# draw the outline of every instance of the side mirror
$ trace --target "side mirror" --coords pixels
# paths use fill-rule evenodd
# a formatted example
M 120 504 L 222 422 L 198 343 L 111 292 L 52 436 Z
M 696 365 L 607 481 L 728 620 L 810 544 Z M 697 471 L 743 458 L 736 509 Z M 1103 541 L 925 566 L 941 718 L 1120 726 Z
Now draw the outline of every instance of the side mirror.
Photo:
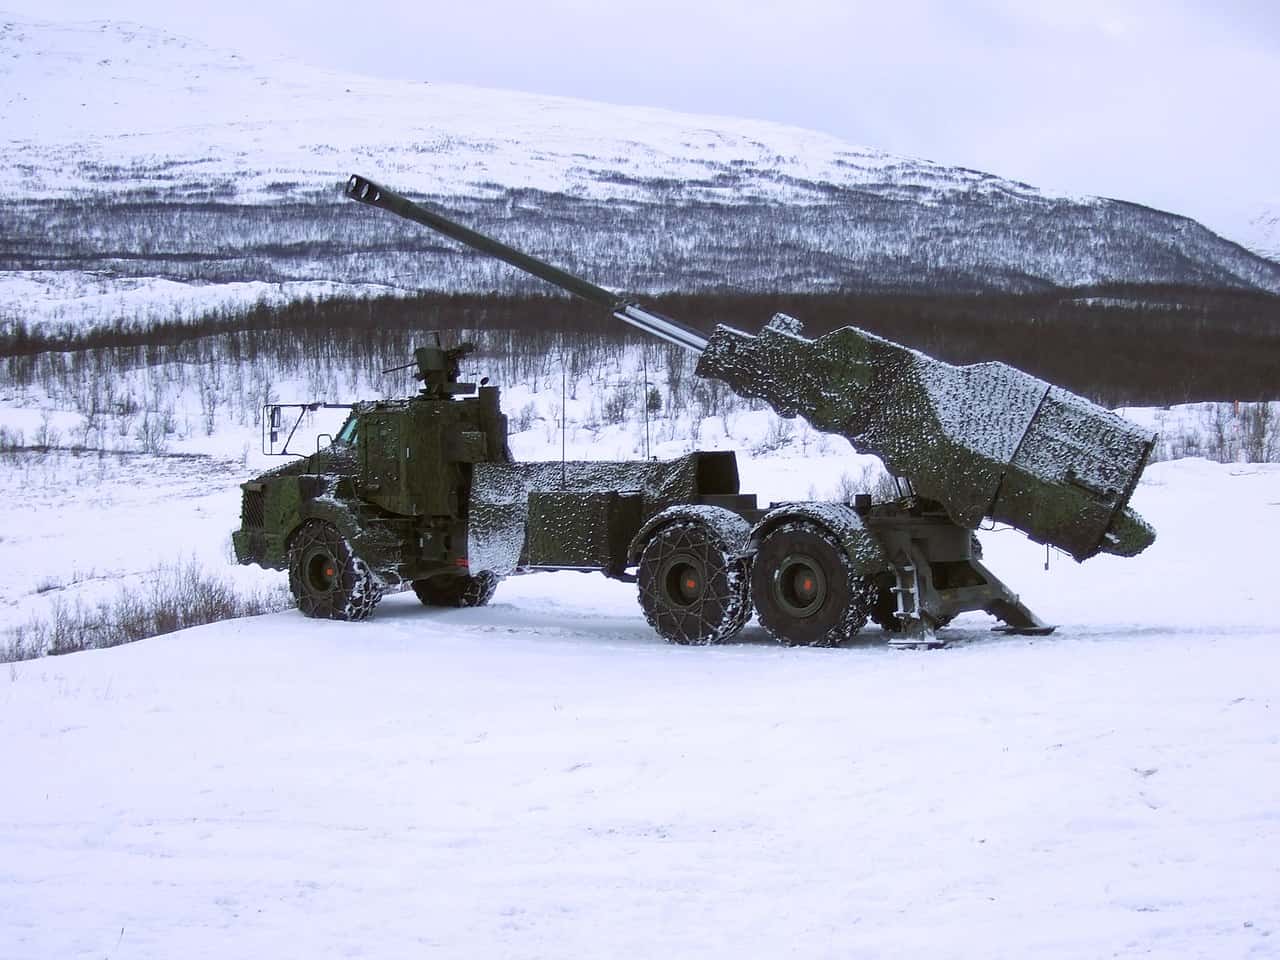
M 273 452 L 275 444 L 279 442 L 279 431 L 282 421 L 282 417 L 281 408 L 277 405 L 268 405 L 265 411 L 266 417 L 266 421 L 269 426 L 269 442 Z

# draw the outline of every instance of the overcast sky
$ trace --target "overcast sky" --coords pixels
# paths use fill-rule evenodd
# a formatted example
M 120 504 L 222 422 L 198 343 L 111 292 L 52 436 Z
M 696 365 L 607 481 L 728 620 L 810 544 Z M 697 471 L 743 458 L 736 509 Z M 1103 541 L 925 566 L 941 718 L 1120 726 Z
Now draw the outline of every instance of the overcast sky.
M 861 145 L 997 173 L 1045 187 L 1132 200 L 1196 217 L 1231 238 L 1244 238 L 1247 221 L 1265 206 L 1280 208 L 1280 0 L 897 0 L 881 3 L 829 0 L 432 0 L 281 0 L 218 0 L 206 6 L 154 0 L 0 0 L 0 6 L 38 19 L 128 19 L 178 32 L 252 55 L 277 54 L 371 74 L 502 87 L 689 111 L 769 119 L 827 131 Z

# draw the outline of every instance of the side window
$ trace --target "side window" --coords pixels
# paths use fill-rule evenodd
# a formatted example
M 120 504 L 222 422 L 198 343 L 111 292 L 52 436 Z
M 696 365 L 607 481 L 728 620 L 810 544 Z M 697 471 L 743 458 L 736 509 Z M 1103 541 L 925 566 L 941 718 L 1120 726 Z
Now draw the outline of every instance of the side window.
M 337 441 L 348 444 L 356 444 L 358 437 L 358 429 L 359 419 L 353 414 L 343 426 L 338 435 Z

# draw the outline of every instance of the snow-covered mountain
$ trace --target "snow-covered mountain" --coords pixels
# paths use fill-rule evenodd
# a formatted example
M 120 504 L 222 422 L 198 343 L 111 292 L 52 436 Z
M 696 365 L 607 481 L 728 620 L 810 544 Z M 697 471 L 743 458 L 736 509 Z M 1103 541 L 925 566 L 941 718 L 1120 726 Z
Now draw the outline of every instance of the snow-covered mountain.
M 773 124 L 441 84 L 374 79 L 281 60 L 259 63 L 152 29 L 119 23 L 51 24 L 0 17 L 0 270 L 76 270 L 192 281 L 333 281 L 435 289 L 493 289 L 522 285 L 510 270 L 453 249 L 422 230 L 342 200 L 338 187 L 352 171 L 439 203 L 466 221 L 608 284 L 633 290 L 1025 290 L 1060 285 L 1142 282 L 1280 290 L 1280 267 L 1182 217 L 1119 201 L 1057 195 L 994 175 L 859 148 L 825 134 Z
M 1249 247 L 1259 254 L 1280 263 L 1280 204 L 1261 206 L 1249 222 L 1252 233 Z

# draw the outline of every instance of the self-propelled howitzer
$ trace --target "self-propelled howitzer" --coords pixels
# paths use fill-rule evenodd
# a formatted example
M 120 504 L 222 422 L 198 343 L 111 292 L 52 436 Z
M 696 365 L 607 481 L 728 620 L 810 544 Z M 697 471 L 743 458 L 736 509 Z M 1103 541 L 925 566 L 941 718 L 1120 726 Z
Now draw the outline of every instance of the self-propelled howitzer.
M 1077 395 L 997 361 L 957 367 L 849 325 L 814 339 L 805 337 L 797 320 L 778 314 L 755 336 L 721 324 L 708 338 L 691 327 L 458 224 L 364 178 L 353 175 L 347 185 L 346 196 L 413 220 L 607 309 L 620 320 L 698 354 L 696 375 L 721 380 L 741 396 L 765 399 L 782 417 L 802 416 L 817 429 L 845 437 L 857 451 L 877 455 L 891 472 L 908 481 L 918 497 L 938 504 L 958 527 L 974 529 L 985 519 L 1008 523 L 1036 541 L 1056 546 L 1081 561 L 1102 552 L 1132 557 L 1154 541 L 1154 532 L 1128 505 L 1155 440 L 1154 435 Z

